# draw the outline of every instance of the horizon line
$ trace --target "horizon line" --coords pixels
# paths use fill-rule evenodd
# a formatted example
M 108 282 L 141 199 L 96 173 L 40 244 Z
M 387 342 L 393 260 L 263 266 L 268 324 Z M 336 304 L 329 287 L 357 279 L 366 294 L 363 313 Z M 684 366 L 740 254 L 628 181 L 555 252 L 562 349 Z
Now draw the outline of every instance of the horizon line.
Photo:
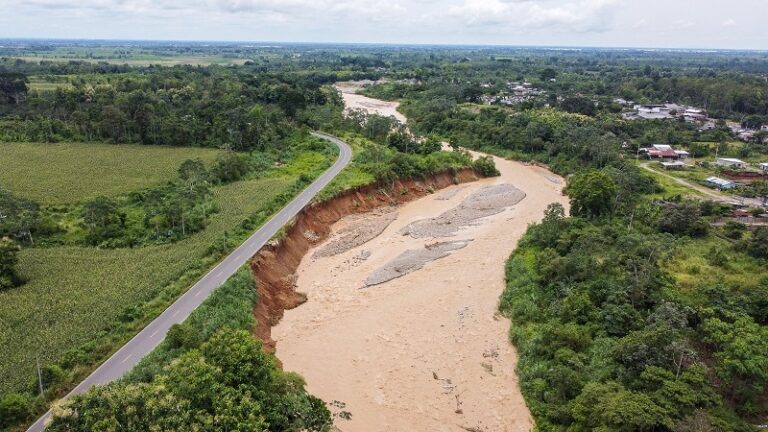
M 135 43 L 150 42 L 171 44 L 176 43 L 201 44 L 257 44 L 306 45 L 319 45 L 324 46 L 337 45 L 396 47 L 436 47 L 459 48 L 519 48 L 546 49 L 566 49 L 577 50 L 581 49 L 604 50 L 647 50 L 670 51 L 723 51 L 768 53 L 768 48 L 724 48 L 702 47 L 665 47 L 643 46 L 601 46 L 579 45 L 524 45 L 484 43 L 407 43 L 373 42 L 288 41 L 264 40 L 213 40 L 191 39 L 154 39 L 94 38 L 77 37 L 69 38 L 43 37 L 20 37 L 0 36 L 0 41 L 29 41 L 40 42 L 44 41 L 57 42 L 126 42 Z

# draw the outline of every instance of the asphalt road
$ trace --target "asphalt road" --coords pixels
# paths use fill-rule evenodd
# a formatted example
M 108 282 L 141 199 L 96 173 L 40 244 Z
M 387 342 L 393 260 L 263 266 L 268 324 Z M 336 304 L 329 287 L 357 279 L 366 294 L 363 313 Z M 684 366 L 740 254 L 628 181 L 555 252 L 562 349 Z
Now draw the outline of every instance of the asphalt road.
M 335 144 L 339 149 L 339 155 L 334 164 L 309 186 L 201 279 L 161 314 L 108 359 L 66 396 L 83 393 L 95 385 L 103 385 L 118 379 L 131 369 L 163 340 L 171 326 L 182 322 L 215 290 L 255 255 L 276 233 L 308 204 L 321 189 L 331 182 L 350 161 L 352 156 L 351 148 L 343 141 L 330 135 L 318 132 L 312 132 L 315 136 L 325 139 Z M 42 432 L 45 428 L 45 423 L 51 416 L 50 409 L 32 425 L 26 432 Z

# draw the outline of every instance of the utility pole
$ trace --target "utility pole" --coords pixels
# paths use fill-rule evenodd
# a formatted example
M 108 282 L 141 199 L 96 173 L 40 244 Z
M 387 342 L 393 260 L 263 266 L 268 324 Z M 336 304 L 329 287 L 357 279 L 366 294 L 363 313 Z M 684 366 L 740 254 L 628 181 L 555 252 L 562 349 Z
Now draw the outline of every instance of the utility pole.
M 41 396 L 42 396 L 44 391 L 43 387 L 41 371 L 40 364 L 39 354 L 40 353 L 36 354 L 36 366 L 38 378 L 39 390 Z

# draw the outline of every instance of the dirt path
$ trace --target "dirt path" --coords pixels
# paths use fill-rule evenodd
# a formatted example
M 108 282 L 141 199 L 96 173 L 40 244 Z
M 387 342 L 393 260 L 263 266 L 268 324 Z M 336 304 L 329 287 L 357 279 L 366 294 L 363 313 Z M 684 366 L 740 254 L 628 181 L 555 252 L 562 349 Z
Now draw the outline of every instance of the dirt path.
M 758 207 L 762 206 L 762 202 L 756 199 L 733 196 L 725 194 L 671 175 L 652 168 L 649 163 L 641 163 L 640 166 L 646 170 L 672 180 L 679 184 L 695 191 L 712 200 L 729 204 L 737 204 Z
M 286 370 L 299 372 L 306 378 L 308 390 L 331 404 L 336 426 L 345 432 L 410 431 L 530 431 L 533 422 L 517 385 L 515 348 L 508 341 L 509 322 L 496 314 L 498 298 L 504 287 L 504 264 L 529 223 L 540 220 L 549 202 L 568 202 L 561 193 L 564 183 L 544 169 L 496 158 L 496 163 L 503 176 L 449 188 L 399 207 L 395 217 L 376 237 L 331 256 L 307 254 L 298 269 L 298 290 L 307 294 L 309 302 L 288 312 L 271 334 L 277 342 L 277 353 Z M 488 216 L 472 221 L 449 238 L 434 238 L 403 234 L 412 223 L 432 218 L 439 221 L 463 205 L 502 205 L 501 212 L 488 211 Z M 403 276 L 364 288 L 366 280 L 378 270 L 389 266 L 407 250 L 424 251 L 442 242 L 461 243 L 463 247 L 450 247 Z M 510 184 L 526 195 L 522 201 L 479 202 L 477 196 L 494 184 L 506 192 Z M 342 220 L 332 228 L 336 234 L 326 244 L 349 234 L 349 225 L 362 226 L 368 222 L 359 218 Z

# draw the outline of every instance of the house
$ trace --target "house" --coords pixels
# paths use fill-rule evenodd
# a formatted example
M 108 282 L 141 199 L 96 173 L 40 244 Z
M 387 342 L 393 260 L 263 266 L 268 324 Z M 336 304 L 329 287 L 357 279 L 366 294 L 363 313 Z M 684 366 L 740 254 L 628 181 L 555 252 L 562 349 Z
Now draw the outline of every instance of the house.
M 682 170 L 687 168 L 687 166 L 685 163 L 678 161 L 674 161 L 676 162 L 661 162 L 662 167 L 666 170 Z
M 688 159 L 690 157 L 690 153 L 686 151 L 682 150 L 674 150 L 677 156 L 677 159 L 682 160 Z
M 759 166 L 760 170 L 764 173 L 768 174 L 768 163 L 760 163 Z
M 715 122 L 709 121 L 705 123 L 699 128 L 700 133 L 701 132 L 709 131 L 717 129 L 717 126 Z
M 671 146 L 662 144 L 655 144 L 648 148 L 643 148 L 639 149 L 638 153 L 644 153 L 648 159 L 671 160 L 675 160 L 679 158 L 679 157 L 675 150 Z
M 751 130 L 744 130 L 740 132 L 739 132 L 737 136 L 739 139 L 745 142 L 749 142 L 755 138 L 755 131 Z
M 747 167 L 747 163 L 738 159 L 730 158 L 718 158 L 715 163 L 717 166 L 724 167 L 744 169 Z
M 724 179 L 717 177 L 710 177 L 703 181 L 706 185 L 717 189 L 721 189 L 725 190 L 732 189 L 736 187 L 736 183 L 732 181 Z

